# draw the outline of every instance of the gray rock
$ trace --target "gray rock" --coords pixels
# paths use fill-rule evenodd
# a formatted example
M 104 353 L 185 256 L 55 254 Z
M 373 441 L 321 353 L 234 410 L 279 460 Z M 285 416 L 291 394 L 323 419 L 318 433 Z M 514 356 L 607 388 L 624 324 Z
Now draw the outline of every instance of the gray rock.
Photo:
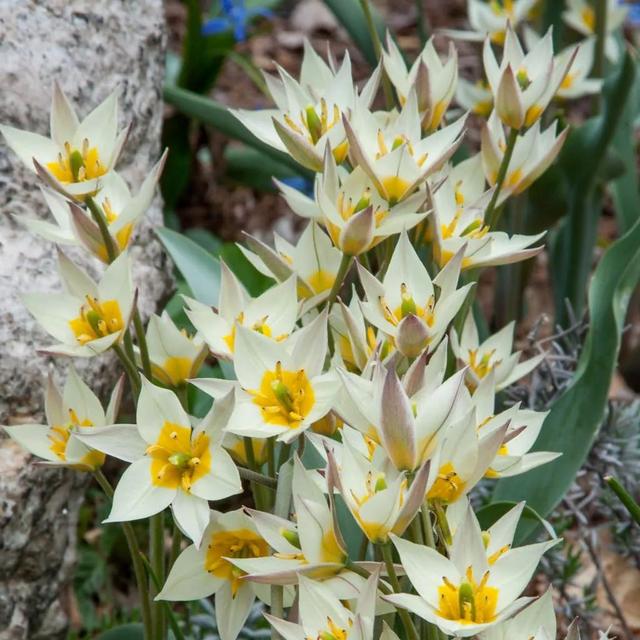
M 82 117 L 116 88 L 120 87 L 122 125 L 133 119 L 133 129 L 118 169 L 134 188 L 159 156 L 165 40 L 162 0 L 113 0 L 105 4 L 87 0 L 0 0 L 0 122 L 48 135 L 49 106 L 53 79 L 57 79 Z M 60 595 L 68 587 L 73 561 L 76 519 L 86 479 L 76 473 L 37 467 L 7 439 L 0 439 L 0 640 L 52 640 L 65 637 L 68 620 Z M 43 377 L 51 365 L 62 382 L 67 363 L 36 355 L 37 346 L 51 343 L 49 337 L 39 328 L 19 301 L 20 292 L 59 290 L 53 244 L 28 234 L 12 217 L 26 214 L 47 217 L 47 209 L 38 190 L 36 179 L 0 141 L 0 425 L 42 419 Z M 140 289 L 140 307 L 147 316 L 171 288 L 171 268 L 151 230 L 162 222 L 159 197 L 133 239 L 134 278 Z M 110 355 L 74 362 L 83 378 L 105 400 L 120 371 Z M 95 260 L 83 258 L 80 252 L 70 253 L 96 275 L 103 269 Z

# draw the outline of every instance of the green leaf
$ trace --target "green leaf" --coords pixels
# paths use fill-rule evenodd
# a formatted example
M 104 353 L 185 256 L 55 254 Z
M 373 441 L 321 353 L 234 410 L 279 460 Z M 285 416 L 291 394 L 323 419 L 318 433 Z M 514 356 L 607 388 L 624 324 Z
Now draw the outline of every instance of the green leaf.
M 290 166 L 272 159 L 259 150 L 247 147 L 228 146 L 225 150 L 224 155 L 226 163 L 226 175 L 232 179 L 259 190 L 276 192 L 277 190 L 273 182 L 273 178 L 281 179 L 300 175 L 293 171 Z
M 276 282 L 272 279 L 259 272 L 247 259 L 235 243 L 225 243 L 222 247 L 219 256 L 229 267 L 247 289 L 251 296 L 256 297 L 272 286 Z
M 638 525 L 640 525 L 640 506 L 633 498 L 624 487 L 616 478 L 610 476 L 604 479 L 619 499 Z
M 629 232 L 611 245 L 602 258 L 592 279 L 589 294 L 590 327 L 572 384 L 553 406 L 545 421 L 534 450 L 562 452 L 561 458 L 519 476 L 498 481 L 493 496 L 494 501 L 513 500 L 526 500 L 528 505 L 544 517 L 550 513 L 570 487 L 588 454 L 603 418 L 607 401 L 610 382 L 616 365 L 624 319 L 630 297 L 640 278 L 640 219 Z M 536 527 L 527 523 L 526 532 L 531 533 Z
M 144 629 L 143 624 L 125 624 L 106 631 L 97 636 L 96 640 L 145 640 Z
M 166 85 L 164 89 L 164 97 L 166 102 L 174 106 L 182 113 L 209 125 L 228 136 L 243 142 L 249 146 L 259 150 L 269 157 L 289 167 L 298 174 L 309 177 L 313 175 L 309 170 L 302 167 L 288 155 L 262 142 L 231 114 L 226 106 L 187 90 L 171 85 Z
M 617 71 L 606 83 L 603 91 L 604 103 L 603 113 L 589 120 L 571 132 L 558 160 L 569 191 L 568 215 L 555 239 L 552 249 L 552 265 L 554 274 L 563 276 L 553 279 L 554 293 L 557 319 L 560 325 L 567 326 L 565 299 L 569 300 L 576 316 L 580 316 L 583 309 L 587 282 L 590 275 L 599 217 L 601 213 L 601 187 L 597 178 L 607 155 L 607 150 L 615 134 L 636 73 L 634 58 L 627 52 Z
M 166 228 L 157 228 L 156 233 L 178 269 L 181 273 L 195 298 L 201 302 L 211 305 L 217 305 L 221 274 L 219 260 L 213 256 L 192 240 L 181 234 Z
M 358 0 L 325 0 L 325 3 L 333 13 L 342 26 L 346 29 L 352 39 L 372 67 L 375 67 L 378 63 L 376 54 L 372 43 L 364 13 Z M 382 42 L 385 36 L 385 25 L 379 13 L 372 6 L 372 12 L 377 31 Z

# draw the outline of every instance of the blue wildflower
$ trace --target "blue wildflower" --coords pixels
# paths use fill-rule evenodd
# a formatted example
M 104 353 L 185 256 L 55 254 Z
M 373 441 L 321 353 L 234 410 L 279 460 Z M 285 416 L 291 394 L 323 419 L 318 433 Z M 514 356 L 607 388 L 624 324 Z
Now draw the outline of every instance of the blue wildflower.
M 211 19 L 204 23 L 202 29 L 203 35 L 207 36 L 232 31 L 237 42 L 244 42 L 247 38 L 247 29 L 250 23 L 257 16 L 270 17 L 273 12 L 263 7 L 257 6 L 246 9 L 244 0 L 221 0 L 221 5 L 222 15 Z
M 291 176 L 280 179 L 281 182 L 303 193 L 309 197 L 313 198 L 314 194 L 314 187 L 312 181 L 302 176 Z

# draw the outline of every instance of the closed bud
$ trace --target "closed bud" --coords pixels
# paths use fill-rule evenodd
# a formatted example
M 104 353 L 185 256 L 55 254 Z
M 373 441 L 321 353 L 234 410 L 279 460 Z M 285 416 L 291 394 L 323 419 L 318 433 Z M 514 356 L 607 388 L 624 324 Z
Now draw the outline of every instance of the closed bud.
M 368 207 L 352 216 L 341 231 L 339 243 L 343 253 L 349 256 L 356 256 L 367 251 L 373 242 L 375 229 L 375 218 L 372 205 Z
M 426 348 L 430 335 L 427 325 L 419 318 L 413 314 L 409 314 L 403 318 L 397 326 L 396 345 L 399 351 L 408 358 L 415 358 Z

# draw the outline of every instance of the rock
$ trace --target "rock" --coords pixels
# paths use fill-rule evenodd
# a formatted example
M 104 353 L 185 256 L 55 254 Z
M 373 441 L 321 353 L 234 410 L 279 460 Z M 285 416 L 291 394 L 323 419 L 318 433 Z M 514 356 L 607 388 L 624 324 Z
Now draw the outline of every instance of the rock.
M 338 24 L 334 15 L 330 10 L 325 3 L 320 0 L 303 0 L 297 3 L 290 17 L 290 23 L 293 29 L 307 35 L 311 34 L 318 31 L 334 32 L 337 28 Z
M 0 85 L 0 122 L 47 135 L 52 81 L 56 77 L 82 117 L 119 86 L 122 124 L 133 119 L 133 129 L 118 169 L 134 189 L 159 156 L 165 36 L 162 0 L 113 0 L 107 4 L 87 0 L 0 0 Z M 54 640 L 66 637 L 67 617 L 59 596 L 71 577 L 75 544 L 75 523 L 86 478 L 72 472 L 36 467 L 8 440 L 0 438 L 0 640 Z M 0 141 L 0 411 L 0 424 L 42 419 L 43 377 L 51 365 L 62 382 L 66 363 L 36 355 L 35 347 L 51 342 L 20 303 L 19 294 L 26 291 L 49 291 L 59 289 L 53 244 L 30 235 L 13 217 L 23 214 L 49 216 L 38 189 L 36 179 Z M 139 303 L 144 316 L 152 312 L 171 287 L 170 266 L 151 230 L 162 222 L 159 197 L 137 232 L 132 253 L 135 262 L 134 277 L 140 289 Z M 74 362 L 85 381 L 105 400 L 120 371 L 109 356 Z M 103 269 L 95 260 L 84 258 L 82 264 L 96 275 Z M 73 258 L 82 258 L 80 251 L 70 253 Z

